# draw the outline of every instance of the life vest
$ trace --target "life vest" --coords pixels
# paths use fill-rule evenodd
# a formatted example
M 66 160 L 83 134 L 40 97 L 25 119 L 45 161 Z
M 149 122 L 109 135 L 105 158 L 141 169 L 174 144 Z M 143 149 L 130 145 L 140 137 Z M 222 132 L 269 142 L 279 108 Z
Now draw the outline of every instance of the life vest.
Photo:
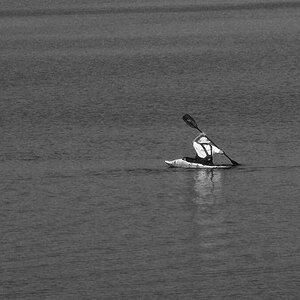
M 195 138 L 193 142 L 193 146 L 197 154 L 200 158 L 204 158 L 208 156 L 212 156 L 213 154 L 222 153 L 223 153 L 223 151 L 212 144 L 212 142 L 203 134 L 201 134 Z

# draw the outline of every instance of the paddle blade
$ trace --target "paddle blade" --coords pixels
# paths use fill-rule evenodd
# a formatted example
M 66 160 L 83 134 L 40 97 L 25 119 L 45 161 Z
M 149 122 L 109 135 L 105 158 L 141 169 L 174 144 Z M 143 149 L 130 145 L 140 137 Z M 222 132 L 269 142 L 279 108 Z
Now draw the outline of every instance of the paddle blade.
M 189 127 L 190 125 L 190 127 L 198 129 L 198 126 L 196 122 L 189 114 L 185 114 L 182 118 Z
M 230 160 L 233 165 L 233 166 L 237 166 L 241 164 L 231 159 Z

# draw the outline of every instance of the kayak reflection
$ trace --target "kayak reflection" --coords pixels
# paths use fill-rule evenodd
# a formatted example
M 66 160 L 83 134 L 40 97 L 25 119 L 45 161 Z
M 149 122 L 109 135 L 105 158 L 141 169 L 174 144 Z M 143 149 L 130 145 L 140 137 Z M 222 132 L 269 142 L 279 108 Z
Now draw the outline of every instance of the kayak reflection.
M 196 207 L 195 208 L 193 216 L 193 220 L 196 225 L 194 233 L 195 234 L 194 238 L 199 242 L 197 250 L 206 263 L 209 262 L 218 265 L 219 261 L 225 261 L 229 254 L 229 247 L 230 241 L 229 236 L 227 233 L 227 226 L 226 222 L 229 212 L 229 208 L 224 197 L 223 186 L 223 179 L 224 173 L 220 170 L 199 170 L 194 177 L 195 182 L 194 187 L 195 197 L 192 199 Z
M 195 213 L 194 220 L 197 224 L 202 225 L 213 225 L 217 226 L 224 221 L 225 217 L 225 212 L 223 208 L 224 204 L 222 189 L 222 177 L 223 173 L 219 170 L 199 170 L 194 178 L 195 180 L 194 191 L 195 189 L 196 196 L 192 201 L 197 205 L 197 209 Z

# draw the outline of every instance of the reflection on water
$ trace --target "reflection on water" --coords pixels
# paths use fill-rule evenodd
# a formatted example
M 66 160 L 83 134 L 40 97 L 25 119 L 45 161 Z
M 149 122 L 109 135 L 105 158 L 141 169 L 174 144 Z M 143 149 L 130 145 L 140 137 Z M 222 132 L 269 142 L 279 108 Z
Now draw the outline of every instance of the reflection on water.
M 222 212 L 219 208 L 222 201 L 222 172 L 213 170 L 200 170 L 194 178 L 195 180 L 195 184 L 194 189 L 196 193 L 196 197 L 192 200 L 197 206 L 197 214 L 195 217 L 195 222 L 200 225 L 205 225 L 221 223 L 224 219 Z
M 226 238 L 226 225 L 225 223 L 228 210 L 223 196 L 222 187 L 222 180 L 223 172 L 220 170 L 199 170 L 194 178 L 195 182 L 194 186 L 195 194 L 196 194 L 192 201 L 196 204 L 196 209 L 193 216 L 193 220 L 198 226 L 198 233 L 202 250 L 207 249 L 211 249 L 228 244 L 228 240 Z

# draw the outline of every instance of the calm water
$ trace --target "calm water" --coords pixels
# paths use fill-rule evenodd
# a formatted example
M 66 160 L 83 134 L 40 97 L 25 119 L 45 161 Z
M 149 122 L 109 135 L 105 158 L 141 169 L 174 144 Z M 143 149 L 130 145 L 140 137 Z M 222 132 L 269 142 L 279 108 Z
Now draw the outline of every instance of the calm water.
M 0 172 L 1 205 L 0 218 L 0 265 L 0 299 L 300 299 L 299 227 L 300 127 L 300 6 L 298 2 L 257 5 L 258 1 L 234 1 L 245 5 L 225 7 L 223 2 L 213 0 L 214 7 L 204 5 L 208 1 L 145 2 L 121 1 L 98 3 L 92 1 L 89 7 L 75 0 L 69 10 L 65 1 L 58 2 L 49 10 L 32 0 L 31 6 L 39 9 L 38 13 L 20 12 L 16 1 L 4 1 L 0 19 L 0 123 L 1 127 Z M 229 170 L 168 170 L 163 160 L 193 155 L 191 143 L 197 132 L 185 125 L 181 118 L 184 113 L 190 113 L 206 133 L 234 159 L 243 165 Z M 141 11 L 147 5 L 152 7 Z

